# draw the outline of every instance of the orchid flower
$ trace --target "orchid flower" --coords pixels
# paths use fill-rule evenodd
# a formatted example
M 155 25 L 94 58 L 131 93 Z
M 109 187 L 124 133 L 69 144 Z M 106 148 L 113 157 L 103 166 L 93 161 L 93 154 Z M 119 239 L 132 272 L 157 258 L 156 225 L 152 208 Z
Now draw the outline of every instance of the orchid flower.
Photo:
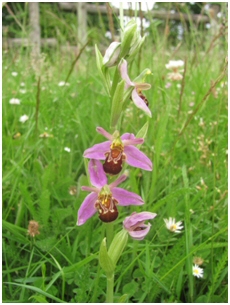
M 122 79 L 124 80 L 126 84 L 125 87 L 127 90 L 129 87 L 133 87 L 132 93 L 131 94 L 131 98 L 134 103 L 137 107 L 141 109 L 150 117 L 152 117 L 151 111 L 149 110 L 148 105 L 148 101 L 147 99 L 142 93 L 143 90 L 149 90 L 151 87 L 151 85 L 147 83 L 136 82 L 132 82 L 129 77 L 127 69 L 127 61 L 123 59 L 122 62 L 119 67 Z M 149 69 L 147 69 L 145 74 L 147 74 L 151 73 Z
M 91 192 L 85 199 L 82 204 L 78 212 L 78 218 L 77 225 L 81 225 L 83 224 L 98 211 L 99 213 L 99 218 L 104 222 L 110 222 L 115 220 L 118 216 L 117 205 L 125 206 L 132 205 L 140 205 L 144 204 L 143 199 L 138 195 L 118 187 L 116 186 L 127 179 L 127 175 L 122 175 L 108 186 L 107 182 L 107 178 L 100 161 L 93 159 L 91 159 L 88 167 L 90 176 L 90 180 L 93 187 L 86 186 L 82 186 L 81 190 Z
M 99 133 L 106 137 L 109 141 L 94 145 L 94 146 L 88 149 L 84 153 L 84 157 L 87 158 L 99 160 L 105 160 L 105 163 L 103 165 L 104 171 L 109 174 L 114 175 L 118 174 L 122 169 L 122 165 L 125 160 L 129 165 L 146 170 L 151 171 L 152 169 L 152 163 L 150 159 L 143 153 L 139 149 L 135 147 L 135 145 L 144 143 L 144 139 L 140 138 L 136 138 L 133 134 L 126 133 L 120 136 L 118 131 L 115 131 L 113 135 L 110 134 L 101 127 L 97 127 L 96 129 L 98 133 Z
M 156 217 L 158 215 L 157 214 L 149 212 L 145 212 L 137 213 L 135 212 L 131 214 L 131 216 L 125 218 L 125 219 L 123 222 L 124 229 L 126 229 L 131 237 L 134 239 L 138 240 L 142 240 L 148 233 L 150 229 L 151 225 L 150 223 L 146 224 L 143 222 L 146 220 L 152 219 Z

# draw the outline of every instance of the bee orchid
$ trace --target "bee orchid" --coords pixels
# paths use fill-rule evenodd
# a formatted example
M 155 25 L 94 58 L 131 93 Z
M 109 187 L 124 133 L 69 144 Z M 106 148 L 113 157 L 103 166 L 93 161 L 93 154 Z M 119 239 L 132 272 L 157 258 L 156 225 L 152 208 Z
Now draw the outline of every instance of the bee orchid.
M 133 134 L 126 133 L 120 136 L 118 131 L 115 131 L 113 135 L 109 133 L 101 127 L 97 127 L 96 131 L 106 137 L 109 141 L 94 145 L 94 146 L 88 149 L 84 153 L 84 157 L 87 158 L 99 160 L 105 160 L 103 165 L 104 171 L 108 174 L 115 175 L 119 173 L 122 169 L 123 162 L 127 162 L 129 165 L 149 171 L 153 170 L 152 169 L 152 163 L 150 159 L 135 146 L 144 142 L 144 139 L 140 138 L 136 138 Z
M 128 178 L 126 175 L 122 175 L 108 186 L 107 182 L 107 178 L 102 166 L 101 162 L 99 160 L 91 159 L 88 167 L 90 176 L 90 180 L 93 187 L 86 186 L 82 186 L 82 191 L 89 191 L 90 193 L 85 199 L 80 207 L 78 214 L 78 218 L 77 225 L 79 226 L 83 224 L 98 211 L 99 217 L 103 222 L 111 222 L 115 220 L 118 216 L 118 212 L 117 205 L 125 206 L 132 205 L 140 205 L 144 204 L 142 198 L 138 195 L 118 187 L 117 186 Z

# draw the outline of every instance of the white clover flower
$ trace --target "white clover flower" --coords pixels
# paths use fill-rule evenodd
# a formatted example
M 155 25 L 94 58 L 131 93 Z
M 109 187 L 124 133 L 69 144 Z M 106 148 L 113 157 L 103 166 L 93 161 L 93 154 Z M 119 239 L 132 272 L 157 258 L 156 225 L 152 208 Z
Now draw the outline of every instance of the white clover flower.
M 12 74 L 11 72 L 12 76 L 16 77 L 18 74 L 17 72 L 12 72 Z
M 23 94 L 25 94 L 26 93 L 26 89 L 19 89 L 19 92 Z
M 69 83 L 67 83 L 64 81 L 60 81 L 58 84 L 58 86 L 61 86 L 59 87 L 64 86 L 69 86 Z
M 193 268 L 193 275 L 197 277 L 198 278 L 204 277 L 203 276 L 203 269 L 199 267 L 199 266 L 195 264 L 192 268 Z
M 177 69 L 182 67 L 183 65 L 184 67 L 184 61 L 180 60 L 170 60 L 168 64 L 165 65 L 167 69 L 176 70 L 174 69 L 178 70 Z
M 68 152 L 72 151 L 71 150 L 70 148 L 66 147 L 63 149 Z
M 165 225 L 166 223 L 166 228 L 172 232 L 179 233 L 180 233 L 180 231 L 183 227 L 182 225 L 181 227 L 182 221 L 176 222 L 175 218 L 169 217 L 169 219 L 164 219 Z
M 24 84 L 26 83 L 22 82 L 21 81 L 20 86 L 24 87 L 26 85 Z
M 25 123 L 29 118 L 25 113 L 23 116 L 21 116 L 19 120 L 21 123 Z
M 10 99 L 9 103 L 12 104 L 16 105 L 20 105 L 20 100 L 17 98 L 14 98 Z

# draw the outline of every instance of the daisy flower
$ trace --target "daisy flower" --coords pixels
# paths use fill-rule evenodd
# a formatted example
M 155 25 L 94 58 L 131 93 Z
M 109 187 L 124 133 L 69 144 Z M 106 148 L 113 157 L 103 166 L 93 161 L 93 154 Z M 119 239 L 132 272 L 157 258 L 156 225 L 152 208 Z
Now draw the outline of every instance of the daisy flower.
M 182 225 L 181 227 L 182 221 L 176 222 L 175 218 L 169 217 L 169 219 L 164 219 L 165 225 L 166 223 L 166 228 L 172 232 L 179 233 L 180 233 L 180 231 L 183 227 Z
M 64 81 L 60 81 L 58 84 L 58 86 L 62 87 L 63 86 L 69 86 L 69 83 L 67 83 Z
M 199 267 L 199 266 L 195 264 L 192 268 L 193 270 L 193 275 L 197 277 L 198 278 L 204 277 L 203 276 L 203 269 Z
M 20 105 L 20 100 L 17 98 L 14 98 L 10 99 L 9 103 L 12 104 L 16 105 Z
M 25 113 L 23 116 L 21 116 L 19 120 L 21 123 L 25 123 L 29 118 Z

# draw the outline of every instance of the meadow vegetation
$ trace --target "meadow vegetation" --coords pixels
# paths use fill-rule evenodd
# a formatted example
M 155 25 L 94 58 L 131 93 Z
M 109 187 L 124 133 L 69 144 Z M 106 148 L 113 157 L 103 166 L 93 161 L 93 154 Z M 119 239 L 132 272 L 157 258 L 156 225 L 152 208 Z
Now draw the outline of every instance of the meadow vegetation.
M 98 264 L 98 251 L 106 230 L 96 215 L 81 226 L 76 226 L 78 210 L 86 195 L 80 188 L 89 183 L 86 174 L 83 153 L 88 147 L 105 140 L 96 131 L 97 125 L 107 129 L 110 123 L 110 102 L 104 90 L 96 65 L 94 46 L 91 42 L 84 50 L 71 71 L 76 54 L 62 52 L 59 47 L 52 49 L 44 48 L 39 61 L 31 60 L 29 47 L 3 50 L 2 81 L 2 150 L 3 229 L 2 260 L 3 286 L 2 290 L 3 302 L 60 302 L 97 303 L 104 302 L 106 286 L 105 277 Z M 139 56 L 132 64 L 131 78 L 137 76 L 146 66 L 153 72 L 145 80 L 153 86 L 146 93 L 152 115 L 142 149 L 154 164 L 153 172 L 145 172 L 139 169 L 129 170 L 129 178 L 122 184 L 125 188 L 140 195 L 145 202 L 144 209 L 157 214 L 148 236 L 141 242 L 130 240 L 120 260 L 115 276 L 115 297 L 117 302 L 121 296 L 126 295 L 124 302 L 144 303 L 163 302 L 181 302 L 220 303 L 227 302 L 227 156 L 227 105 L 228 90 L 226 69 L 227 44 L 224 33 L 215 40 L 208 33 L 196 31 L 195 27 L 185 34 L 181 43 L 174 47 L 168 43 L 167 38 L 158 31 L 159 23 L 153 21 L 150 26 L 149 33 Z M 124 113 L 120 132 L 138 133 L 146 121 L 146 117 L 130 102 Z M 185 62 L 182 81 L 170 81 L 167 77 L 168 71 L 165 66 L 169 61 L 178 59 Z M 173 217 L 182 222 L 184 227 L 181 233 L 172 233 L 165 227 L 164 218 Z M 134 211 L 140 212 L 141 207 L 119 207 L 119 217 L 116 221 L 116 228 L 121 228 L 123 219 Z M 192 266 L 197 258 L 202 258 L 203 278 L 195 278 L 192 273 Z M 29 220 L 37 220 L 40 234 L 33 237 L 28 234 Z M 11 98 L 18 98 L 21 104 L 12 104 Z M 26 114 L 29 118 L 23 123 L 19 118 Z M 102 48 L 98 37 L 98 47 Z

